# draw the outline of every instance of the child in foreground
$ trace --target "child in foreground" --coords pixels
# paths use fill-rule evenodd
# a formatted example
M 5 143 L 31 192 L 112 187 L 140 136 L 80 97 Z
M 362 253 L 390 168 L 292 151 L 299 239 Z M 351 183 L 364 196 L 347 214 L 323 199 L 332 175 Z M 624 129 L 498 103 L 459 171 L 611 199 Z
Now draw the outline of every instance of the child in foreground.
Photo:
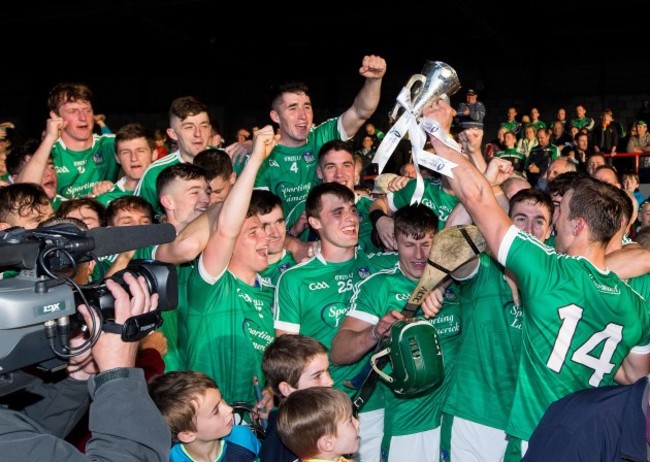
M 262 362 L 262 369 L 268 385 L 280 403 L 294 391 L 317 386 L 331 387 L 333 382 L 329 372 L 329 360 L 326 347 L 319 341 L 311 337 L 300 334 L 294 335 L 283 335 L 276 338 L 266 347 Z M 276 426 L 278 410 L 274 409 L 269 413 L 266 435 L 259 453 L 260 462 L 293 462 L 298 458 L 282 442 L 279 438 Z
M 345 393 L 337 389 L 329 387 L 314 387 L 293 392 L 284 400 L 278 412 L 277 430 L 281 440 L 290 450 L 296 454 L 301 462 L 319 462 L 326 461 L 347 462 L 346 455 L 356 453 L 359 449 L 360 442 L 359 429 L 359 421 L 353 414 L 353 409 L 351 400 Z
M 175 371 L 163 374 L 152 380 L 149 386 L 150 395 L 171 429 L 173 441 L 170 453 L 170 462 L 192 462 L 202 460 L 221 462 L 255 462 L 260 444 L 251 429 L 244 425 L 234 425 L 233 408 L 224 401 L 216 383 L 208 376 L 200 372 L 188 371 Z

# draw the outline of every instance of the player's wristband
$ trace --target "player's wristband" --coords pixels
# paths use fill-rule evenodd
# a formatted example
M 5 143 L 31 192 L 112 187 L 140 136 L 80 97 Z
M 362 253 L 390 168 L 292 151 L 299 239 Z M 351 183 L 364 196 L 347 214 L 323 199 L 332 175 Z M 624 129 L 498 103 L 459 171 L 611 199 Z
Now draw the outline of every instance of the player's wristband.
M 376 342 L 378 342 L 382 340 L 382 338 L 377 334 L 376 330 L 378 326 L 378 324 L 375 324 L 372 328 L 370 334 L 372 339 Z
M 370 220 L 374 227 L 375 226 L 376 226 L 377 221 L 382 217 L 387 216 L 387 214 L 381 210 L 375 210 L 371 212 L 370 212 L 369 216 Z

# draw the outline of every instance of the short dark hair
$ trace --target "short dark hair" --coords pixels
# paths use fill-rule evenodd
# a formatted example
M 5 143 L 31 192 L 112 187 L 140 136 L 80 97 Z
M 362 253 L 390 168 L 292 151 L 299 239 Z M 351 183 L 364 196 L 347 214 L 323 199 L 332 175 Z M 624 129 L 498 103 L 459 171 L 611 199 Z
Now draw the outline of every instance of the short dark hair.
M 82 208 L 87 207 L 94 211 L 98 216 L 98 220 L 101 227 L 106 226 L 106 207 L 94 198 L 88 197 L 81 197 L 60 202 L 61 204 L 56 212 L 56 217 L 66 217 L 69 213 Z
M 549 218 L 552 220 L 554 212 L 554 207 L 551 196 L 546 192 L 532 188 L 527 189 L 523 189 L 514 194 L 509 203 L 509 214 L 511 213 L 515 205 L 525 201 L 529 201 L 536 205 L 540 205 L 549 211 Z
M 114 219 L 118 211 L 123 210 L 139 210 L 148 215 L 152 223 L 154 222 L 155 211 L 152 205 L 142 197 L 129 195 L 117 198 L 111 201 L 106 208 L 106 215 L 108 226 L 114 226 Z
M 116 154 L 119 153 L 118 146 L 121 142 L 141 138 L 145 138 L 152 152 L 155 148 L 155 142 L 151 131 L 146 128 L 141 124 L 137 123 L 129 123 L 119 128 L 115 135 L 115 150 Z
M 182 163 L 180 164 L 172 165 L 165 168 L 161 171 L 156 180 L 156 189 L 158 197 L 160 196 L 165 187 L 166 187 L 177 178 L 186 181 L 198 179 L 203 179 L 207 181 L 206 173 L 204 169 L 196 165 L 188 163 Z
M 331 151 L 345 151 L 350 153 L 353 158 L 354 156 L 354 152 L 352 144 L 350 142 L 339 140 L 332 140 L 322 145 L 319 151 L 318 156 L 318 162 L 320 167 L 323 158 Z
M 68 82 L 63 82 L 55 85 L 50 91 L 48 95 L 48 109 L 52 111 L 57 112 L 60 106 L 68 102 L 87 101 L 92 105 L 94 100 L 94 95 L 88 86 L 84 83 Z
M 281 200 L 278 196 L 267 190 L 254 189 L 252 193 L 249 209 L 249 216 L 256 215 L 265 215 L 269 213 L 278 206 L 283 211 L 282 205 L 283 205 Z
M 194 157 L 193 164 L 203 168 L 206 173 L 206 179 L 209 181 L 217 177 L 224 180 L 229 180 L 233 172 L 232 160 L 225 150 L 210 148 L 200 152 Z
M 548 183 L 547 188 L 547 192 L 552 195 L 555 194 L 563 196 L 567 190 L 571 188 L 571 186 L 576 180 L 576 179 L 588 177 L 588 175 L 586 172 L 578 171 L 569 171 L 558 175 L 552 180 Z
M 197 115 L 205 111 L 209 115 L 209 107 L 193 96 L 185 96 L 183 97 L 179 97 L 172 101 L 169 111 L 169 115 L 170 121 L 174 116 L 181 120 L 184 120 L 189 117 Z
M 9 215 L 11 214 L 23 217 L 42 207 L 46 207 L 50 202 L 48 197 L 41 185 L 33 183 L 16 183 L 0 188 L 0 222 L 9 223 Z
M 400 235 L 417 239 L 421 239 L 430 233 L 436 233 L 438 226 L 438 217 L 430 208 L 421 203 L 417 203 L 404 206 L 398 209 L 393 215 L 394 223 L 394 232 L 395 236 Z
M 304 83 L 300 81 L 286 81 L 272 86 L 271 90 L 270 101 L 271 109 L 276 110 L 279 99 L 286 93 L 303 93 L 307 96 L 311 98 L 310 92 L 308 86 Z
M 311 360 L 318 354 L 327 354 L 327 348 L 319 341 L 314 338 L 300 334 L 294 335 L 283 335 L 275 338 L 265 349 L 262 361 L 262 370 L 268 384 L 272 389 L 275 395 L 281 398 L 284 397 L 279 389 L 280 382 L 287 382 L 292 388 L 297 388 L 300 377 Z
M 599 171 L 605 170 L 609 170 L 610 171 L 615 175 L 616 180 L 620 185 L 622 182 L 620 176 L 615 167 L 612 166 L 608 164 L 602 164 L 604 165 L 600 165 L 594 170 L 594 174 Z
M 310 191 L 305 202 L 306 217 L 318 217 L 322 209 L 322 196 L 326 194 L 331 194 L 343 200 L 354 204 L 355 196 L 353 192 L 346 186 L 336 183 L 321 183 L 321 184 L 314 186 Z
M 620 229 L 624 213 L 624 205 L 621 201 L 621 196 L 615 192 L 620 188 L 589 177 L 577 180 L 573 185 L 573 195 L 569 203 L 569 219 L 583 218 L 589 227 L 591 239 L 602 244 L 607 244 L 610 240 Z

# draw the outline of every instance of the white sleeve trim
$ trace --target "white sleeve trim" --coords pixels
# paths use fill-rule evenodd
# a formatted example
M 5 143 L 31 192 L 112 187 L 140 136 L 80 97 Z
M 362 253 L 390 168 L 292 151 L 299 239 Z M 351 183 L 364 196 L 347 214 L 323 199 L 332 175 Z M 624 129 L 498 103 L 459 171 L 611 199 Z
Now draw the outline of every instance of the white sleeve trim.
M 348 141 L 353 138 L 352 136 L 348 136 L 345 131 L 343 126 L 342 117 L 343 116 L 339 116 L 337 120 L 337 130 L 339 134 L 340 139 L 343 141 Z
M 480 259 L 480 255 L 479 258 L 476 259 L 475 266 L 471 272 L 469 274 L 464 277 L 460 278 L 461 277 L 454 277 L 452 272 L 451 277 L 456 281 L 467 281 L 472 279 L 478 275 L 479 269 L 481 265 Z
M 298 324 L 275 320 L 274 323 L 274 329 L 283 331 L 294 334 L 299 334 L 300 332 L 300 325 Z
M 386 201 L 387 199 L 388 206 L 391 212 L 395 212 L 397 211 L 397 207 L 395 206 L 394 201 L 393 193 L 391 192 L 389 192 L 386 196 Z
M 650 353 L 650 344 L 646 344 L 648 345 L 638 345 L 634 347 L 630 350 L 630 353 L 634 354 L 643 355 Z
M 503 238 L 499 247 L 498 254 L 498 262 L 502 264 L 505 268 L 508 254 L 511 246 L 520 230 L 514 225 L 511 226 L 506 233 Z
M 202 253 L 199 259 L 198 267 L 199 273 L 202 279 L 207 283 L 211 285 L 215 284 L 225 273 L 227 269 L 227 267 L 223 269 L 221 273 L 215 277 L 208 273 L 208 272 L 204 265 L 202 258 L 203 254 Z
M 354 318 L 367 323 L 374 325 L 378 324 L 379 318 L 376 316 L 367 312 L 352 309 L 347 312 L 346 315 L 348 317 Z

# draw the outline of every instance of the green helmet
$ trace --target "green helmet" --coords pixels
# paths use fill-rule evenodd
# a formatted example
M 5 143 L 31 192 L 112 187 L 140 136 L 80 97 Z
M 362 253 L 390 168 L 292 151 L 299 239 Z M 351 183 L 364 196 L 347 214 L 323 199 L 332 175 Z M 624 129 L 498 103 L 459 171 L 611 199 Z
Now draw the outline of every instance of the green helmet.
M 386 347 L 371 357 L 371 364 L 373 368 L 394 392 L 405 397 L 415 396 L 431 390 L 437 387 L 442 383 L 444 376 L 444 362 L 435 327 L 427 321 L 420 319 L 405 319 L 393 323 Z M 384 363 L 379 359 L 387 355 L 392 367 L 391 376 L 381 370 L 379 364 Z

